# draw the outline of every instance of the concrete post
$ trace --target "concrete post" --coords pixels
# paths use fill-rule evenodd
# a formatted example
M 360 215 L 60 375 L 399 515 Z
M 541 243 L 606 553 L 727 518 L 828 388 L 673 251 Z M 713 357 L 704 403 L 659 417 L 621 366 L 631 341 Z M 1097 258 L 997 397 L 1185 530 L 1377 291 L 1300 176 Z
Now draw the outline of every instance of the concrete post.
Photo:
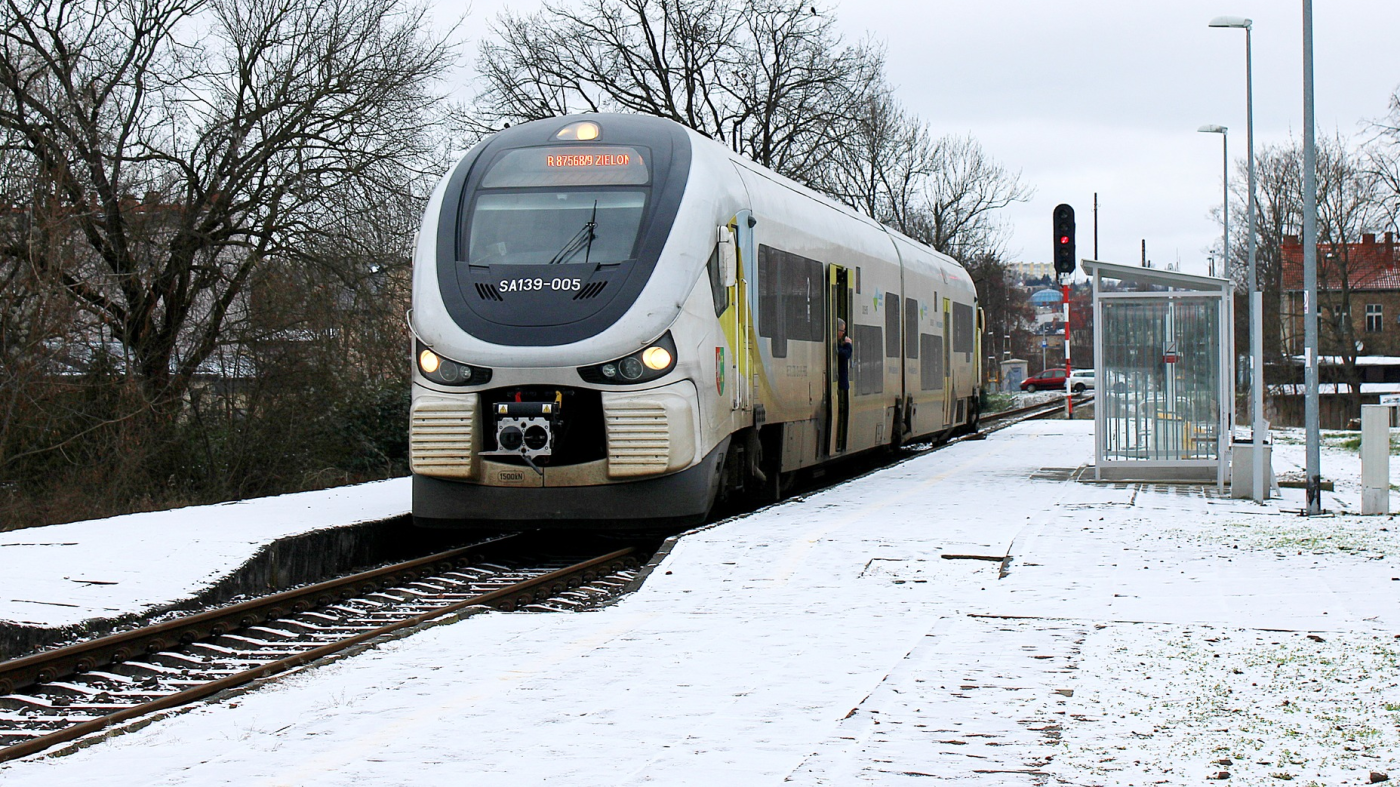
M 1390 486 L 1389 479 L 1389 462 L 1390 446 L 1389 441 L 1390 405 L 1362 405 L 1361 452 L 1363 493 L 1362 498 L 1362 515 L 1386 515 L 1390 514 L 1389 503 Z

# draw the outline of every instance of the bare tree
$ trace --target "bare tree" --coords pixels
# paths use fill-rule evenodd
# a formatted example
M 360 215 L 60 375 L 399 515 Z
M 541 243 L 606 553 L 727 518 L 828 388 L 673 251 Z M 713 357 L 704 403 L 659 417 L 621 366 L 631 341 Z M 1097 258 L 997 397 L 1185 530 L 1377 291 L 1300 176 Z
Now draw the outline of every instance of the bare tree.
M 1359 415 L 1361 400 L 1361 381 L 1355 360 L 1363 350 L 1357 335 L 1353 292 L 1375 272 L 1365 270 L 1355 258 L 1353 245 L 1361 241 L 1363 233 L 1371 231 L 1383 221 L 1380 184 L 1365 164 L 1359 152 L 1339 136 L 1320 139 L 1317 148 L 1317 187 L 1319 322 L 1330 335 L 1342 362 L 1344 379 L 1349 386 L 1350 410 Z
M 1010 357 L 1027 357 L 1031 341 L 1031 327 L 1034 322 L 1034 311 L 1023 289 L 1018 286 L 1008 265 L 994 254 L 987 252 L 978 255 L 965 264 L 973 280 L 989 333 L 984 344 L 984 353 L 997 361 L 985 372 L 989 375 L 996 373 L 995 364 Z
M 302 475 L 318 468 L 362 467 L 355 477 L 395 472 L 392 440 L 361 446 L 347 426 L 380 404 L 391 429 L 404 389 L 402 309 L 406 306 L 410 241 L 428 191 L 444 166 L 440 124 L 447 108 L 434 91 L 452 52 L 443 38 L 425 37 L 425 10 L 404 0 L 0 0 L 0 410 L 0 503 L 7 520 L 34 523 L 295 489 L 326 482 Z
M 227 321 L 242 319 L 247 283 L 261 265 L 303 259 L 307 240 L 327 231 L 329 217 L 346 205 L 327 202 L 327 194 L 401 193 L 430 149 L 426 137 L 435 116 L 431 82 L 445 67 L 448 51 L 442 41 L 422 38 L 424 11 L 395 0 L 7 0 L 0 10 L 0 127 L 9 150 L 29 161 L 32 180 L 27 200 L 30 243 L 26 254 L 10 248 L 0 266 L 29 265 L 58 284 L 91 323 L 107 330 L 130 355 L 130 368 L 153 404 L 176 401 L 197 370 L 220 345 Z
M 1301 315 L 1288 314 L 1283 300 L 1284 284 L 1283 246 L 1286 238 L 1300 236 L 1302 221 L 1302 164 L 1301 146 L 1291 144 L 1265 145 L 1256 154 L 1256 274 L 1263 297 L 1263 343 L 1266 362 L 1287 365 L 1287 357 L 1295 342 L 1289 333 L 1295 324 L 1301 325 Z M 1232 248 L 1229 255 L 1229 275 L 1241 291 L 1247 286 L 1247 227 L 1243 226 L 1232 232 Z M 1231 216 L 1248 216 L 1247 161 L 1241 160 L 1236 163 L 1237 176 L 1233 180 Z M 1248 308 L 1246 300 L 1244 308 L 1236 311 L 1243 327 L 1236 346 L 1248 348 Z
M 878 87 L 883 62 L 873 46 L 846 46 L 834 30 L 834 16 L 805 0 L 590 0 L 576 5 L 551 5 L 528 17 L 504 11 L 492 26 L 497 38 L 482 43 L 478 67 L 486 86 L 476 102 L 482 129 L 581 111 L 620 111 L 668 118 L 724 143 L 767 166 L 804 183 L 814 182 L 827 163 L 827 150 L 857 105 Z
M 1018 176 L 991 159 L 971 137 L 945 137 L 934 142 L 925 124 L 899 106 L 885 80 L 883 50 L 869 41 L 847 46 L 836 33 L 831 9 L 797 0 L 588 0 L 581 6 L 551 5 L 531 16 L 502 13 L 493 28 L 497 38 L 482 43 L 478 67 L 486 85 L 478 100 L 479 130 L 580 111 L 623 111 L 669 118 L 728 145 L 767 167 L 823 192 L 961 260 L 997 251 L 1005 235 L 994 221 L 995 211 L 1031 195 Z
M 946 136 L 937 142 L 932 153 L 931 173 L 924 182 L 903 232 L 961 261 L 983 253 L 1000 254 L 1005 231 L 996 221 L 996 212 L 1012 203 L 1029 199 L 1034 190 L 1021 182 L 1019 173 L 1013 173 L 987 155 L 979 143 L 970 136 L 964 137 Z
M 1367 150 L 1369 169 L 1377 182 L 1386 222 L 1386 227 L 1393 232 L 1400 230 L 1400 88 L 1391 95 L 1389 102 L 1389 113 L 1385 119 L 1372 124 L 1376 137 Z
M 850 121 L 843 143 L 833 148 L 833 164 L 820 185 L 822 190 L 845 203 L 902 231 L 913 225 L 913 216 L 918 210 L 923 184 L 932 176 L 935 163 L 935 147 L 925 126 L 898 103 L 889 89 L 883 89 L 866 98 Z

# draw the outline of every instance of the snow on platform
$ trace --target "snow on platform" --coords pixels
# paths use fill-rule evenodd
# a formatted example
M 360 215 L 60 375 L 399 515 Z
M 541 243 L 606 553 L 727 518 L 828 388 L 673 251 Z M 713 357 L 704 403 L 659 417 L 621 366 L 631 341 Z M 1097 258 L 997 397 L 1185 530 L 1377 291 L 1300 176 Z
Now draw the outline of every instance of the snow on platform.
M 281 538 L 317 530 L 386 519 L 409 513 L 409 479 L 394 480 L 215 505 L 193 507 L 0 533 L 0 622 L 56 629 L 94 619 L 143 614 L 191 599 L 221 580 L 265 546 Z
M 884 471 L 683 537 L 638 592 L 609 608 L 578 614 L 496 613 L 438 626 L 217 703 L 203 705 L 69 754 L 0 766 L 4 784 L 335 785 L 510 784 L 624 785 L 893 784 L 1194 784 L 1226 771 L 1234 784 L 1365 783 L 1370 771 L 1395 773 L 1400 724 L 1400 539 L 1386 517 L 1299 519 L 1300 491 L 1265 506 L 1216 497 L 1213 488 L 1083 484 L 1070 477 L 1092 455 L 1091 422 L 1039 421 L 926 453 Z M 1355 506 L 1356 491 L 1340 481 L 1327 507 Z M 1301 459 L 1301 445 L 1278 445 L 1279 471 Z M 1324 473 L 1349 466 L 1345 449 L 1324 456 Z

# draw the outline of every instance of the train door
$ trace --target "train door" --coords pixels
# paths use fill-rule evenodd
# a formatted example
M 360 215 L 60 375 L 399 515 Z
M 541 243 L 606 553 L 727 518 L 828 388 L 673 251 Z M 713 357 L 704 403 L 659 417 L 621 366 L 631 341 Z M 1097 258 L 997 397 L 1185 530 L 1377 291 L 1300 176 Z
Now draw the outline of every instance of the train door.
M 734 306 L 725 315 L 725 333 L 732 338 L 730 355 L 725 370 L 733 381 L 729 391 L 731 410 L 749 412 L 753 406 L 754 365 L 752 295 L 748 289 L 756 274 L 756 263 L 753 227 L 755 223 L 751 211 L 743 210 L 738 212 L 727 228 L 732 234 L 735 256 L 733 281 L 730 285 L 730 297 Z
M 953 424 L 956 415 L 955 408 L 956 394 L 952 372 L 952 351 L 953 339 L 951 321 L 951 300 L 943 297 L 942 301 L 943 321 L 943 361 L 945 412 L 944 424 Z
M 852 329 L 850 325 L 851 311 L 851 294 L 850 269 L 833 264 L 828 266 L 827 331 L 827 393 L 825 405 L 828 438 L 825 442 L 828 455 L 838 455 L 846 451 L 849 422 L 850 390 L 854 374 L 854 352 L 846 352 L 844 348 L 853 348 Z

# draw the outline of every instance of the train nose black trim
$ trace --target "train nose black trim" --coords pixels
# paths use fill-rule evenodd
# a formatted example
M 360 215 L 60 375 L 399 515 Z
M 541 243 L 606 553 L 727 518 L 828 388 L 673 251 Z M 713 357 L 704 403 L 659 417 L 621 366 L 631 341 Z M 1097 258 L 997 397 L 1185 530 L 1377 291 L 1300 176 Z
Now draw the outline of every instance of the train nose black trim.
M 583 300 L 595 298 L 605 289 L 608 283 L 606 280 L 596 280 L 584 286 L 573 298 L 573 300 Z

